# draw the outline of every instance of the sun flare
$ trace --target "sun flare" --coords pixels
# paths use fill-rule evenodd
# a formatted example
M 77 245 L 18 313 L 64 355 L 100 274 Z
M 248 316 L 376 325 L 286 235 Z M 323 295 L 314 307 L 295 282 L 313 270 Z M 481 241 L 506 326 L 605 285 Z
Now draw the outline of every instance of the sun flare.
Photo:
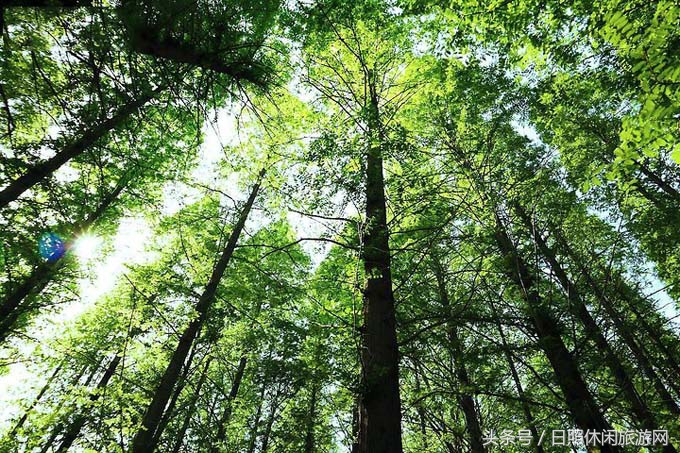
M 102 240 L 100 237 L 93 235 L 83 235 L 76 239 L 73 247 L 73 251 L 80 260 L 87 262 L 94 258 L 97 254 L 102 244 Z

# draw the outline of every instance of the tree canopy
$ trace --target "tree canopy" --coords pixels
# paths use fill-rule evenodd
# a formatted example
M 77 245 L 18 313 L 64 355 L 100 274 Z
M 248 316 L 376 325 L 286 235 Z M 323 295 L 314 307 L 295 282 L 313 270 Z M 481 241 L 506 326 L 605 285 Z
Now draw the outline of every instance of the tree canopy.
M 680 6 L 670 0 L 520 1 L 303 0 L 118 0 L 102 2 L 15 0 L 0 8 L 0 452 L 416 453 L 597 451 L 603 452 L 678 451 L 680 441 Z

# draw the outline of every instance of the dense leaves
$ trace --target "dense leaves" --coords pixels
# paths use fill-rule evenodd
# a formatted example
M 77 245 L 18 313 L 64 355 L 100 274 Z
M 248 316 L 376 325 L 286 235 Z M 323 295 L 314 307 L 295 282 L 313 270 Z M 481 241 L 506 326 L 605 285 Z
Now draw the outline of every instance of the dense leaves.
M 126 0 L 86 6 L 71 2 L 14 2 L 2 8 L 0 72 L 0 452 L 349 452 L 353 453 L 583 451 L 584 445 L 552 445 L 552 430 L 667 431 L 670 442 L 643 450 L 633 445 L 599 445 L 599 452 L 674 451 L 680 447 L 680 346 L 677 312 L 680 290 L 680 127 L 680 7 L 671 1 L 406 1 L 183 1 Z

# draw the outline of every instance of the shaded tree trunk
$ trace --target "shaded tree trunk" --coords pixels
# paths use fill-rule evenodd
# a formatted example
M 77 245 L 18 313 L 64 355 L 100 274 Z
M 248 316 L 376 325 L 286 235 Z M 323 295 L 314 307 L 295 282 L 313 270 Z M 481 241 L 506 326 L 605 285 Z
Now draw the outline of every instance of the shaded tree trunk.
M 14 180 L 0 192 L 0 210 L 26 191 L 47 178 L 68 161 L 81 154 L 112 130 L 125 122 L 127 118 L 136 112 L 159 93 L 163 89 L 159 87 L 150 93 L 130 101 L 124 105 L 110 118 L 86 131 L 78 138 L 65 145 L 63 149 L 50 158 L 29 168 L 23 175 Z
M 166 408 L 159 424 L 156 434 L 152 440 L 152 444 L 151 449 L 155 449 L 163 432 L 172 419 L 177 402 L 186 384 L 188 375 L 190 370 L 190 366 L 196 353 L 196 349 L 194 347 L 190 353 L 182 372 L 178 379 L 178 383 Z
M 425 414 L 425 410 L 422 403 L 421 398 L 416 405 L 416 411 L 418 415 L 419 426 L 423 444 L 423 449 L 426 450 L 428 449 L 427 433 L 427 423 Z M 414 368 L 415 388 L 416 394 L 420 394 L 421 390 L 420 375 L 417 364 L 414 363 Z
M 644 308 L 643 309 L 653 310 L 644 298 L 638 291 L 625 281 L 622 275 L 617 274 L 613 276 L 614 284 L 614 289 L 619 297 L 627 302 L 627 307 L 636 317 L 635 321 L 641 325 L 647 336 L 656 346 L 669 372 L 674 375 L 680 376 L 680 365 L 677 358 L 677 347 L 670 345 L 666 342 L 666 337 L 671 338 L 677 343 L 677 338 L 674 333 L 665 328 L 659 320 L 653 326 L 637 304 L 641 304 Z M 680 389 L 674 388 L 677 393 Z
M 549 312 L 546 304 L 539 294 L 529 269 L 515 247 L 507 233 L 500 219 L 496 214 L 496 223 L 495 240 L 505 259 L 506 273 L 519 289 L 527 304 L 528 311 L 539 339 L 539 345 L 545 353 L 555 373 L 555 376 L 565 398 L 568 407 L 578 427 L 583 430 L 592 430 L 603 431 L 612 429 L 601 413 L 594 399 L 582 377 L 575 361 L 562 340 L 558 323 Z M 619 446 L 603 445 L 600 450 L 605 453 L 622 451 Z
M 271 405 L 270 411 L 265 428 L 263 435 L 261 449 L 261 453 L 265 453 L 268 451 L 270 442 L 273 425 L 276 419 L 276 414 L 278 407 L 276 403 L 276 397 Z
M 214 453 L 218 452 L 218 447 L 226 438 L 226 427 L 231 417 L 233 402 L 237 398 L 247 364 L 247 358 L 244 354 L 240 359 L 229 394 L 225 403 L 225 407 L 218 423 L 218 429 L 215 441 L 211 450 Z
M 171 450 L 172 453 L 178 453 L 183 444 L 185 435 L 187 431 L 197 403 L 200 396 L 201 390 L 207 377 L 209 367 L 212 360 L 212 356 L 206 362 L 200 376 L 190 402 L 187 408 L 187 412 L 178 433 L 174 436 L 176 437 L 175 442 Z
M 536 428 L 536 423 L 530 407 L 525 396 L 524 389 L 521 382 L 520 377 L 513 359 L 501 322 L 499 320 L 496 324 L 501 340 L 501 345 L 510 370 L 511 374 L 522 408 L 525 418 L 531 432 L 534 442 L 534 446 L 537 453 L 544 453 L 543 445 L 539 444 L 540 437 Z M 495 318 L 497 316 L 495 305 L 492 301 L 491 305 Z
M 306 430 L 304 446 L 304 453 L 315 453 L 315 431 L 318 391 L 318 385 L 315 381 L 312 385 L 309 406 L 306 421 Z
M 632 332 L 628 328 L 616 310 L 612 305 L 604 290 L 585 267 L 566 241 L 556 228 L 551 230 L 561 249 L 565 251 L 567 255 L 574 262 L 585 279 L 587 284 L 593 291 L 597 299 L 614 325 L 617 332 L 632 353 L 644 373 L 651 382 L 667 409 L 674 415 L 680 415 L 680 408 L 672 397 L 652 365 L 644 350 L 638 343 Z
M 448 319 L 446 324 L 447 336 L 456 377 L 461 390 L 459 397 L 459 403 L 465 416 L 466 428 L 470 438 L 470 451 L 473 453 L 485 453 L 486 449 L 483 442 L 481 426 L 474 399 L 467 389 L 471 388 L 472 384 L 464 362 L 463 353 L 463 348 L 458 334 L 458 330 L 451 317 L 451 312 L 452 308 L 450 303 L 443 270 L 440 263 L 435 259 L 435 275 L 437 282 L 440 301 Z
M 39 453 L 45 453 L 52 448 L 54 443 L 57 438 L 62 432 L 67 421 L 62 421 L 57 424 L 54 429 L 52 429 L 50 436 Z M 83 384 L 80 384 L 80 380 L 89 368 L 89 366 L 85 365 L 72 382 L 73 382 L 73 386 L 83 385 L 84 386 L 88 386 L 95 375 L 98 369 L 101 364 L 103 359 L 102 358 L 95 366 Z
M 361 362 L 362 366 L 361 386 L 359 402 L 359 420 L 358 453 L 399 453 L 403 452 L 401 438 L 401 407 L 399 391 L 398 352 L 394 300 L 390 262 L 389 234 L 387 226 L 382 154 L 386 141 L 383 134 L 373 73 L 369 71 L 367 75 L 370 92 L 368 148 L 366 155 L 366 224 L 363 240 L 363 258 L 366 281 L 364 291 Z
M 252 425 L 250 432 L 249 438 L 248 449 L 247 448 L 248 453 L 254 453 L 255 451 L 258 435 L 260 420 L 262 415 L 262 411 L 266 389 L 266 380 L 262 384 L 258 405 Z
M 61 370 L 63 366 L 64 362 L 62 361 L 55 369 L 39 392 L 38 394 L 31 404 L 25 411 L 21 418 L 17 422 L 11 431 L 9 435 L 10 437 L 14 437 L 21 428 L 26 421 L 31 412 L 40 401 L 44 395 L 48 390 L 54 380 Z
M 208 311 L 214 300 L 218 285 L 224 274 L 231 258 L 256 197 L 264 174 L 264 169 L 260 174 L 258 180 L 254 185 L 219 260 L 214 267 L 209 281 L 196 306 L 199 317 L 191 321 L 183 332 L 151 401 L 143 417 L 141 425 L 133 440 L 131 452 L 136 453 L 148 453 L 153 451 L 153 440 L 167 404 L 192 345 L 208 315 Z
M 557 259 L 555 253 L 548 245 L 541 235 L 534 227 L 529 216 L 519 204 L 515 204 L 514 207 L 525 226 L 531 233 L 540 251 L 550 266 L 567 295 L 573 312 L 580 321 L 587 335 L 604 355 L 605 360 L 613 375 L 617 384 L 632 410 L 634 416 L 643 428 L 651 430 L 657 429 L 652 412 L 635 388 L 633 380 L 624 366 L 611 347 L 599 326 L 592 317 L 583 300 L 577 288 L 573 285 L 566 272 Z M 666 446 L 664 452 L 676 452 L 675 448 L 671 446 Z
M 669 184 L 653 171 L 643 162 L 637 161 L 637 165 L 641 172 L 647 179 L 653 183 L 660 189 L 669 196 L 676 202 L 680 202 L 680 194 L 674 187 Z
M 79 435 L 82 429 L 85 425 L 88 419 L 88 413 L 80 413 L 74 419 L 67 429 L 57 450 L 57 452 L 62 453 L 66 452 L 72 445 Z M 117 354 L 109 364 L 105 372 L 102 376 L 96 387 L 96 391 L 91 394 L 89 398 L 91 402 L 97 401 L 101 396 L 99 391 L 105 388 L 116 370 L 122 358 L 123 357 Z

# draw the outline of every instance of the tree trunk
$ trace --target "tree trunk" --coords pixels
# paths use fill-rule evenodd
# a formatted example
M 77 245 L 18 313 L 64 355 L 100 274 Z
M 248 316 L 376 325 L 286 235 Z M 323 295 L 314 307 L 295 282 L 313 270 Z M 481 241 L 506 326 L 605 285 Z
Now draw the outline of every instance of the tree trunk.
M 61 370 L 64 363 L 63 360 L 55 369 L 39 392 L 38 394 L 29 407 L 27 408 L 22 416 L 13 428 L 9 435 L 10 439 L 11 438 L 15 437 L 18 431 L 23 425 L 32 411 L 42 398 L 49 388 L 51 384 Z
M 207 376 L 209 367 L 212 360 L 212 356 L 206 362 L 203 369 L 187 409 L 187 413 L 179 430 L 175 437 L 176 437 L 175 443 L 172 449 L 171 448 L 172 453 L 178 453 L 184 441 L 184 438 L 187 431 L 195 409 L 196 404 L 200 396 L 200 393 Z
M 95 366 L 93 370 L 85 381 L 85 382 L 81 384 L 80 381 L 83 376 L 89 368 L 89 365 L 85 365 L 72 381 L 72 386 L 88 386 L 91 381 L 96 373 L 103 360 L 102 358 Z M 58 423 L 51 432 L 50 436 L 43 446 L 39 453 L 45 453 L 52 448 L 55 441 L 64 428 L 66 421 L 63 421 Z
M 598 325 L 589 312 L 578 290 L 572 283 L 564 269 L 558 261 L 554 252 L 548 245 L 540 234 L 533 226 L 530 218 L 519 204 L 515 204 L 514 208 L 526 227 L 531 232 L 535 242 L 556 276 L 567 295 L 573 312 L 581 322 L 587 335 L 604 355 L 605 360 L 628 403 L 631 407 L 633 415 L 644 429 L 652 430 L 657 429 L 652 412 L 635 388 L 633 380 L 611 347 Z M 670 452 L 676 452 L 675 448 L 668 446 L 663 451 Z
M 218 452 L 218 447 L 226 438 L 226 426 L 230 420 L 233 402 L 237 397 L 244 374 L 247 363 L 247 358 L 244 354 L 240 359 L 229 394 L 225 403 L 225 407 L 218 423 L 218 429 L 215 441 L 210 451 L 214 453 Z
M 459 397 L 459 403 L 464 414 L 466 423 L 466 428 L 470 438 L 470 451 L 473 453 L 485 453 L 486 449 L 483 442 L 481 426 L 473 397 L 468 391 L 472 384 L 467 371 L 463 358 L 463 348 L 458 333 L 458 329 L 451 317 L 451 312 L 452 308 L 449 299 L 443 270 L 440 264 L 435 257 L 435 275 L 437 282 L 440 301 L 448 319 L 446 325 L 448 342 L 457 380 L 461 390 Z
M 675 201 L 680 203 L 680 193 L 673 187 L 665 181 L 658 175 L 654 172 L 643 162 L 637 161 L 637 165 L 641 172 L 646 176 L 648 180 L 652 182 Z
M 166 408 L 159 424 L 156 434 L 152 440 L 152 450 L 156 448 L 160 439 L 162 433 L 170 422 L 174 414 L 174 410 L 178 400 L 186 384 L 188 375 L 190 370 L 190 365 L 193 361 L 193 358 L 196 353 L 196 349 L 194 347 L 190 353 L 182 372 L 178 379 L 178 383 L 175 388 L 169 403 Z
M 383 135 L 373 74 L 369 70 L 368 83 L 371 92 L 369 120 L 368 149 L 366 155 L 366 223 L 363 240 L 363 257 L 366 280 L 364 291 L 361 363 L 362 367 L 361 386 L 359 402 L 359 422 L 358 453 L 399 453 L 403 452 L 401 438 L 401 407 L 399 391 L 398 352 L 394 300 L 390 262 L 389 234 L 387 225 L 382 152 L 386 141 Z
M 271 438 L 271 432 L 276 418 L 277 404 L 275 404 L 275 398 L 272 402 L 269 416 L 266 423 L 265 430 L 263 434 L 262 443 L 260 453 L 267 453 L 269 447 L 269 443 Z
M 248 448 L 247 451 L 249 453 L 254 453 L 255 451 L 258 435 L 259 426 L 262 413 L 262 409 L 263 405 L 266 388 L 266 381 L 262 383 L 262 388 L 261 388 L 258 406 L 256 411 L 252 426 L 250 431 Z
M 309 407 L 306 419 L 306 432 L 304 446 L 304 453 L 315 453 L 315 431 L 318 391 L 318 385 L 315 381 L 312 385 L 309 406 Z
M 638 302 L 645 305 L 647 309 L 653 310 L 641 294 L 625 281 L 622 275 L 618 274 L 614 276 L 614 284 L 616 292 L 621 298 L 627 302 L 628 309 L 630 309 L 636 317 L 635 322 L 639 322 L 648 337 L 656 346 L 669 372 L 673 375 L 680 376 L 680 365 L 676 357 L 676 353 L 673 346 L 668 344 L 664 341 L 664 336 L 674 337 L 674 333 L 664 328 L 663 323 L 657 319 L 656 326 L 651 325 L 647 318 L 636 305 Z M 676 394 L 679 388 L 675 388 Z M 678 338 L 673 338 L 676 342 Z M 680 397 L 680 392 L 677 396 Z
M 537 453 L 544 453 L 543 446 L 539 444 L 540 437 L 536 428 L 536 422 L 526 398 L 519 374 L 513 359 L 501 322 L 497 321 L 496 326 L 498 330 L 504 355 L 508 364 L 515 387 L 524 413 L 525 419 L 530 430 L 534 441 L 534 446 Z M 491 306 L 494 316 L 498 320 L 498 316 L 495 305 L 492 301 Z
M 583 430 L 592 430 L 603 431 L 612 429 L 601 413 L 592 395 L 586 385 L 578 369 L 576 362 L 566 347 L 560 335 L 560 329 L 558 324 L 549 312 L 535 285 L 533 277 L 525 263 L 507 234 L 500 218 L 496 214 L 496 225 L 495 240 L 505 259 L 506 273 L 521 291 L 523 297 L 527 303 L 528 311 L 539 339 L 539 345 L 545 353 L 555 373 L 555 376 L 565 398 L 568 407 L 578 427 Z M 605 453 L 622 451 L 618 446 L 603 445 L 600 450 Z
M 616 328 L 617 332 L 631 351 L 633 355 L 645 374 L 651 382 L 667 408 L 673 415 L 680 415 L 680 409 L 666 388 L 663 382 L 654 369 L 646 354 L 611 303 L 605 292 L 583 265 L 570 246 L 557 229 L 553 229 L 552 233 L 560 246 L 577 266 L 585 279 L 587 284 L 593 291 L 596 297 Z
M 149 94 L 143 95 L 136 99 L 130 101 L 119 109 L 112 117 L 84 132 L 82 136 L 70 142 L 60 151 L 52 157 L 29 168 L 27 172 L 13 181 L 0 192 L 0 210 L 17 199 L 21 194 L 47 178 L 56 170 L 73 158 L 81 154 L 109 132 L 123 123 L 129 116 L 133 114 L 158 94 L 163 88 L 159 87 Z
M 79 413 L 68 428 L 66 432 L 57 451 L 59 453 L 63 453 L 67 451 L 80 434 L 81 431 L 88 419 L 88 413 Z M 101 390 L 105 388 L 116 370 L 122 358 L 120 355 L 116 355 L 107 368 L 96 387 L 97 390 Z M 96 391 L 90 395 L 90 401 L 93 402 L 97 401 L 100 397 L 100 393 Z
M 153 439 L 156 434 L 163 413 L 192 345 L 207 317 L 208 311 L 214 300 L 218 285 L 223 276 L 232 256 L 242 230 L 245 224 L 260 187 L 265 171 L 263 170 L 254 186 L 224 249 L 219 260 L 213 269 L 212 275 L 196 305 L 196 310 L 199 314 L 198 318 L 192 320 L 182 335 L 149 405 L 143 417 L 141 425 L 133 440 L 131 452 L 136 453 L 149 453 L 153 451 Z
M 419 427 L 422 438 L 423 446 L 423 450 L 428 451 L 427 430 L 427 423 L 425 414 L 425 410 L 422 403 L 422 399 L 419 398 L 418 402 L 416 406 L 416 411 L 418 415 Z M 420 378 L 417 364 L 414 363 L 414 368 L 415 388 L 416 394 L 420 395 L 421 389 Z

